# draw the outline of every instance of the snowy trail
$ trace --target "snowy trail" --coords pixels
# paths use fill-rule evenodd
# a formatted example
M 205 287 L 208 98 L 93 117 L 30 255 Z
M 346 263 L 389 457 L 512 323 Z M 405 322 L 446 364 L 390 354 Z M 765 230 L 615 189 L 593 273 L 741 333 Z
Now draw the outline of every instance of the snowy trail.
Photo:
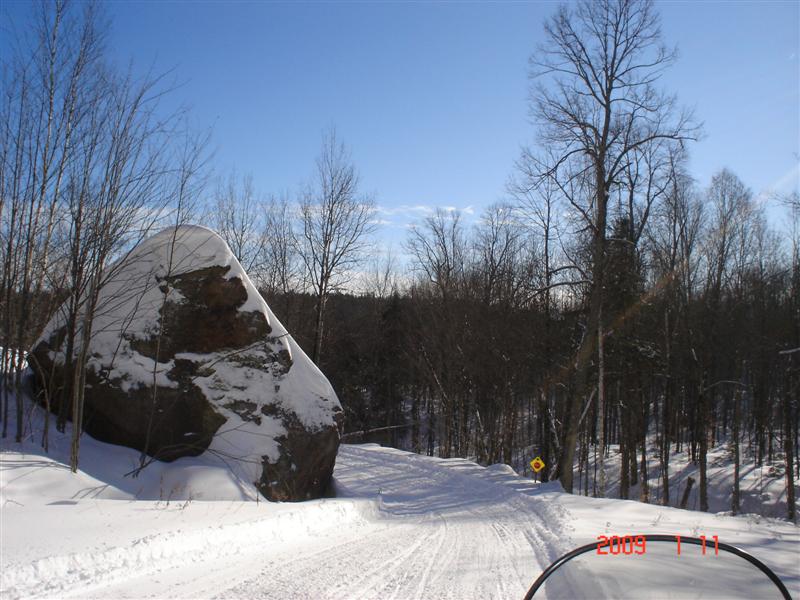
M 193 502 L 169 521 L 162 514 L 159 525 L 148 524 L 146 514 L 134 514 L 133 503 L 111 500 L 93 501 L 109 526 L 120 530 L 111 544 L 77 549 L 68 545 L 36 561 L 5 561 L 1 586 L 8 597 L 143 598 L 312 598 L 520 598 L 542 569 L 573 544 L 567 533 L 568 512 L 557 504 L 531 496 L 534 487 L 503 467 L 483 468 L 468 461 L 434 459 L 376 446 L 341 446 L 336 468 L 337 498 L 306 503 L 277 505 L 246 503 L 243 510 L 217 510 L 213 503 Z M 131 529 L 115 525 L 125 519 Z M 73 511 L 73 506 L 47 507 Z M 138 517 L 141 528 L 130 523 Z M 152 534 L 135 536 L 144 529 Z
M 520 479 L 486 470 L 465 460 L 443 461 L 383 448 L 343 447 L 335 473 L 340 497 L 377 497 L 380 517 L 363 537 L 343 544 L 336 551 L 271 563 L 255 576 L 218 595 L 222 598 L 249 597 L 311 597 L 334 598 L 498 598 L 521 597 L 541 570 L 555 557 L 563 542 L 564 512 L 546 509 L 540 502 L 504 485 L 518 483 Z M 264 581 L 270 579 L 277 582 L 274 591 L 264 590 Z

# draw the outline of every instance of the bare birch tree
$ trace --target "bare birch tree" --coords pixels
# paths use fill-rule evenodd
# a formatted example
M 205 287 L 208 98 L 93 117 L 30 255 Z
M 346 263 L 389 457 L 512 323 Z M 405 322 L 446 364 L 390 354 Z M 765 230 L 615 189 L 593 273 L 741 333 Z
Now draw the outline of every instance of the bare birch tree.
M 13 57 L 6 66 L 0 122 L 0 221 L 3 235 L 2 338 L 5 359 L 13 355 L 18 388 L 23 358 L 59 305 L 64 325 L 63 381 L 52 380 L 45 392 L 45 407 L 58 410 L 57 429 L 65 431 L 68 418 L 73 422 L 71 438 L 71 468 L 77 470 L 84 413 L 83 400 L 90 343 L 97 311 L 114 309 L 97 305 L 99 294 L 111 273 L 107 268 L 162 221 L 168 204 L 175 204 L 175 186 L 185 195 L 188 188 L 169 183 L 182 166 L 171 151 L 185 137 L 178 117 L 182 111 L 167 114 L 159 109 L 159 99 L 168 90 L 161 77 L 146 75 L 140 78 L 111 68 L 105 61 L 103 39 L 108 26 L 99 4 L 42 1 L 34 10 L 35 20 L 19 56 Z M 4 431 L 7 427 L 9 379 L 3 378 Z M 17 394 L 17 440 L 22 437 L 22 394 Z
M 52 276 L 53 243 L 57 222 L 63 215 L 61 200 L 77 144 L 76 137 L 86 119 L 97 74 L 96 69 L 103 46 L 102 20 L 94 4 L 74 6 L 64 1 L 36 4 L 28 33 L 20 36 L 21 48 L 4 63 L 3 99 L 0 138 L 0 217 L 3 229 L 3 321 L 2 360 L 4 371 L 14 371 L 14 386 L 19 389 L 25 349 L 30 345 L 51 313 L 58 297 L 45 287 L 61 277 Z M 7 434 L 9 378 L 3 380 L 3 435 Z M 22 395 L 17 393 L 16 440 L 22 437 Z
M 298 251 L 303 262 L 308 280 L 315 298 L 315 319 L 312 358 L 318 365 L 322 352 L 326 305 L 330 294 L 344 284 L 352 275 L 351 270 L 361 263 L 370 242 L 370 236 L 374 229 L 374 202 L 371 197 L 359 194 L 359 177 L 347 148 L 338 140 L 336 132 L 332 130 L 324 135 L 321 151 L 316 161 L 316 174 L 300 200 L 300 225 L 296 236 Z

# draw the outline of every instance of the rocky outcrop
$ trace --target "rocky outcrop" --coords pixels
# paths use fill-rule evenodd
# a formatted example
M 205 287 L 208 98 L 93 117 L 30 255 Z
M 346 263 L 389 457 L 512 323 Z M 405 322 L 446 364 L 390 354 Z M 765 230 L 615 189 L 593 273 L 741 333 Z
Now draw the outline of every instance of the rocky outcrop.
M 159 460 L 168 461 L 208 453 L 235 465 L 238 474 L 254 483 L 265 497 L 274 500 L 298 500 L 322 496 L 331 478 L 339 442 L 342 409 L 328 381 L 276 319 L 222 239 L 203 227 L 184 226 L 167 230 L 145 241 L 107 272 L 99 297 L 88 354 L 84 417 L 84 430 L 99 440 L 136 448 Z M 69 344 L 66 305 L 52 320 L 32 351 L 36 380 L 47 382 L 53 411 L 69 401 L 66 352 Z

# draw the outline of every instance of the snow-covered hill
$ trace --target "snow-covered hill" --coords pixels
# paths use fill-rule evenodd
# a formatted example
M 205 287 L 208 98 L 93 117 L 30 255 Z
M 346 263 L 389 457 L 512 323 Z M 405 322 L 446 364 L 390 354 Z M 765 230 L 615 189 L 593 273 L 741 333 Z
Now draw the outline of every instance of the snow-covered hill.
M 245 485 L 226 476 L 226 467 L 188 458 L 149 467 L 137 480 L 120 475 L 137 460 L 137 452 L 85 439 L 81 472 L 73 475 L 65 465 L 65 450 L 54 433 L 50 455 L 45 455 L 33 439 L 20 445 L 4 440 L 0 457 L 1 546 L 0 597 L 11 599 L 35 597 L 82 598 L 520 598 L 548 563 L 575 546 L 595 541 L 598 535 L 654 533 L 713 536 L 753 553 L 775 570 L 795 595 L 800 594 L 800 529 L 791 523 L 752 516 L 731 517 L 648 505 L 637 502 L 588 498 L 565 494 L 554 484 L 540 485 L 518 476 L 504 464 L 485 468 L 463 459 L 440 460 L 373 445 L 342 445 L 336 464 L 334 497 L 296 504 L 257 502 L 247 496 Z

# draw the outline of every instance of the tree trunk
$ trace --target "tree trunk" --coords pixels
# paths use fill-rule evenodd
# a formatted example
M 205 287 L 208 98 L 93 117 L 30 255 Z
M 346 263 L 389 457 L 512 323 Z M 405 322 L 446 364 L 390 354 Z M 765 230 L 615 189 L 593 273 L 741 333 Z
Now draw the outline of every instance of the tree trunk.
M 687 484 L 684 490 L 680 503 L 680 509 L 686 509 L 692 488 L 695 482 L 694 478 L 690 476 L 687 480 Z
M 672 375 L 671 353 L 669 315 L 669 308 L 664 314 L 665 348 L 667 369 L 662 410 L 662 435 L 660 448 L 662 483 L 662 493 L 661 504 L 664 506 L 669 506 L 670 495 L 669 480 L 670 440 L 670 428 L 672 389 L 673 384 Z
M 608 194 L 606 188 L 604 164 L 606 155 L 602 154 L 595 160 L 595 193 L 596 205 L 594 237 L 592 247 L 592 282 L 587 327 L 579 348 L 576 361 L 576 391 L 571 400 L 572 409 L 566 432 L 559 469 L 561 482 L 565 490 L 571 493 L 573 489 L 573 479 L 572 470 L 575 448 L 577 440 L 581 405 L 589 396 L 592 386 L 589 380 L 589 371 L 599 329 L 604 285 L 604 273 L 606 250 L 606 226 Z
M 595 495 L 597 497 L 605 497 L 606 478 L 604 457 L 605 453 L 606 440 L 605 435 L 605 391 L 604 378 L 605 374 L 604 363 L 604 340 L 602 320 L 602 305 L 599 318 L 598 333 L 598 393 L 597 416 L 597 435 L 598 439 L 597 444 L 598 448 L 597 453 L 598 458 L 596 462 L 596 468 L 598 472 L 598 484 Z
M 322 342 L 324 323 L 324 316 L 325 306 L 327 299 L 327 293 L 321 290 L 318 295 L 315 310 L 315 319 L 314 340 L 312 361 L 318 366 L 320 366 L 320 362 Z
M 646 447 L 647 447 L 647 430 L 648 416 L 647 401 L 643 396 L 641 399 L 643 405 L 642 426 L 641 449 L 640 477 L 641 481 L 640 492 L 640 500 L 645 503 L 649 503 L 650 496 L 649 483 L 649 478 Z
M 699 395 L 700 413 L 700 417 L 698 427 L 699 442 L 700 492 L 700 511 L 707 512 L 709 508 L 708 498 L 707 464 L 708 442 L 708 435 L 709 437 L 708 424 L 710 418 L 708 406 L 708 396 L 702 388 L 706 379 L 704 379 L 701 385 L 701 390 Z
M 792 423 L 792 415 L 790 395 L 791 392 L 787 389 L 783 395 L 784 432 L 783 439 L 785 458 L 787 497 L 787 517 L 790 521 L 795 522 L 796 518 L 795 498 L 794 463 L 795 458 L 793 450 L 794 444 L 794 439 Z M 797 382 L 795 382 L 794 393 L 796 399 L 797 391 Z
M 740 510 L 740 445 L 739 441 L 740 433 L 740 412 L 741 392 L 737 389 L 734 395 L 734 411 L 732 428 L 734 463 L 734 477 L 732 495 L 732 504 L 731 509 L 733 515 L 737 515 Z

